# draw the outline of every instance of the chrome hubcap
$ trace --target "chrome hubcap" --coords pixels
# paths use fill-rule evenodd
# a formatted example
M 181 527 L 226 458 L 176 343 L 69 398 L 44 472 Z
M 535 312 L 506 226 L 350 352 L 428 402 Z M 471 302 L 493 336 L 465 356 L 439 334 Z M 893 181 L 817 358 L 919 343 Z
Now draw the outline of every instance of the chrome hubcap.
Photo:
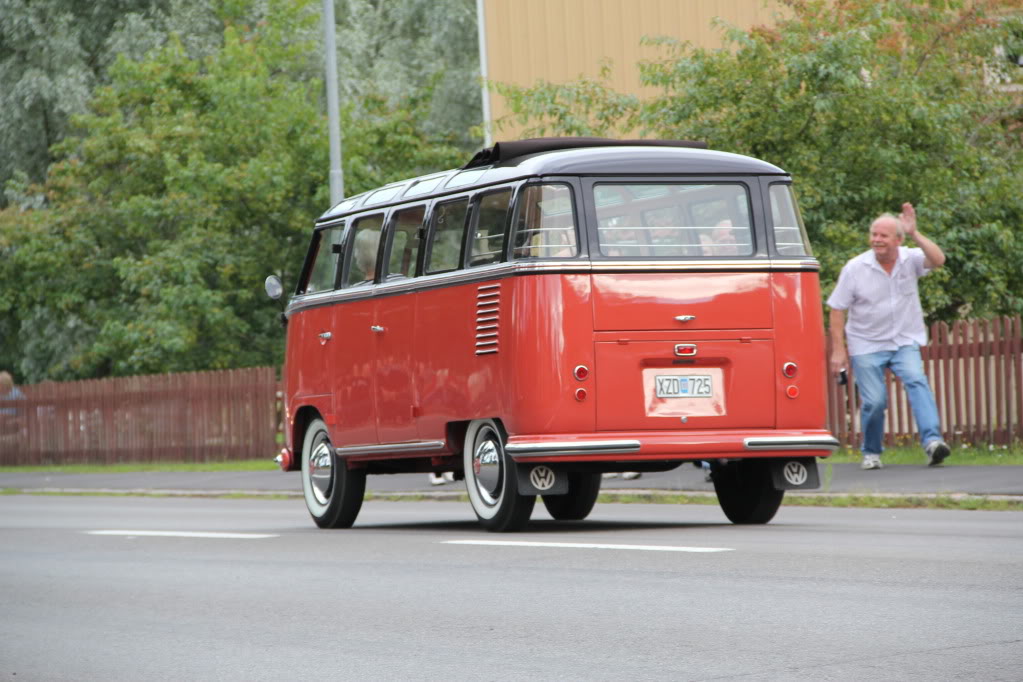
M 324 440 L 317 445 L 311 454 L 309 461 L 309 470 L 308 474 L 311 484 L 311 489 L 316 500 L 321 504 L 326 505 L 329 501 L 332 493 L 333 477 L 333 459 L 329 442 Z
M 484 503 L 490 506 L 497 505 L 503 481 L 503 469 L 499 450 L 494 440 L 495 435 L 491 433 L 478 442 L 473 454 L 472 464 L 476 489 Z

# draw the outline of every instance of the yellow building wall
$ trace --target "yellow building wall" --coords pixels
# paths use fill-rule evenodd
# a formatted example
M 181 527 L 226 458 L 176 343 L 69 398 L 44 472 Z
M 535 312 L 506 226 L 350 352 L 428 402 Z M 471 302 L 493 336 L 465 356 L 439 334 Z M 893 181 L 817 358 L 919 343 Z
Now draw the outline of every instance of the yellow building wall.
M 711 24 L 715 17 L 744 30 L 756 25 L 772 25 L 779 10 L 778 4 L 763 0 L 483 0 L 489 81 L 529 87 L 542 80 L 553 83 L 571 82 L 583 76 L 597 78 L 603 61 L 609 61 L 612 67 L 610 86 L 617 91 L 649 97 L 654 91 L 640 86 L 637 62 L 660 56 L 664 51 L 640 44 L 642 37 L 667 36 L 707 48 L 720 47 L 722 31 Z M 521 127 L 510 120 L 491 126 L 494 140 L 518 139 Z M 501 121 L 509 112 L 501 96 L 490 91 L 491 122 Z

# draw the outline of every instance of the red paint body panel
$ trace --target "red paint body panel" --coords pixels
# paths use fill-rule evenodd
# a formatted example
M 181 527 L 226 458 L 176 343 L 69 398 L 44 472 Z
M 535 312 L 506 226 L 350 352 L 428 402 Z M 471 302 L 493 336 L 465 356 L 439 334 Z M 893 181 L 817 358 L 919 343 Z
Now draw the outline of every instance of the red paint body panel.
M 505 278 L 308 309 L 295 314 L 290 322 L 287 385 L 290 420 L 300 405 L 313 406 L 327 419 L 335 445 L 344 446 L 446 440 L 449 424 L 490 417 L 502 420 L 512 443 L 570 439 L 579 441 L 626 438 L 640 441 L 641 449 L 633 454 L 532 457 L 528 461 L 630 461 L 732 456 L 779 456 L 782 452 L 752 453 L 742 447 L 743 438 L 788 433 L 813 436 L 825 433 L 825 376 L 822 322 L 816 273 L 689 273 L 669 275 L 605 274 L 538 274 Z M 713 377 L 714 395 L 707 398 L 656 398 L 651 391 L 652 377 L 695 374 Z M 488 286 L 498 320 L 496 353 L 477 355 L 479 298 Z M 798 364 L 798 376 L 787 380 L 780 372 L 785 361 Z M 675 313 L 696 316 L 688 327 L 674 320 Z M 695 355 L 675 355 L 679 343 L 694 348 Z M 590 370 L 583 382 L 572 373 L 581 364 Z M 788 385 L 799 386 L 798 399 L 784 396 Z M 829 450 L 803 451 L 790 454 L 828 456 Z M 320 330 L 333 332 L 330 340 L 321 344 Z M 370 459 L 393 456 L 383 453 L 356 457 Z M 575 397 L 578 388 L 586 389 L 585 400 Z M 446 452 L 456 451 L 461 443 L 449 443 Z M 772 319 L 785 320 L 773 329 Z
M 377 300 L 365 299 L 332 306 L 335 313 L 334 332 L 329 342 L 329 365 L 321 370 L 330 373 L 337 424 L 327 422 L 332 442 L 336 446 L 377 444 L 376 405 L 376 348 L 378 340 L 370 327 L 376 323 Z
M 418 440 L 418 426 L 414 412 L 418 401 L 413 374 L 413 369 L 418 361 L 415 341 L 417 313 L 417 294 L 404 294 L 378 300 L 374 324 L 383 329 L 374 333 L 376 374 L 375 403 L 378 442 L 393 443 Z
M 557 433 L 565 431 L 592 432 L 595 426 L 594 352 L 590 295 L 590 279 L 588 275 L 532 275 L 506 280 L 512 291 L 510 309 L 510 344 L 501 359 L 508 380 L 504 389 L 508 399 L 502 418 L 509 433 Z M 591 376 L 584 381 L 577 380 L 572 372 L 581 364 L 591 369 Z M 575 392 L 579 387 L 587 389 L 588 397 L 581 402 L 576 399 Z
M 673 350 L 677 343 L 687 340 L 681 335 L 673 341 L 602 342 L 597 344 L 598 430 L 660 430 L 721 429 L 769 427 L 774 425 L 774 384 L 771 373 L 774 354 L 772 341 L 760 339 L 747 343 L 734 340 L 691 341 L 698 351 L 689 364 L 681 365 Z M 654 377 L 673 376 L 707 376 L 713 381 L 714 393 L 711 397 L 657 398 L 654 389 Z
M 474 283 L 425 291 L 417 294 L 414 378 L 418 400 L 418 433 L 421 440 L 445 440 L 448 423 L 503 414 L 503 392 L 494 388 L 503 385 L 502 367 L 509 355 L 502 346 L 495 355 L 475 355 L 478 287 L 496 283 L 489 281 L 481 285 Z M 502 301 L 499 306 L 501 346 L 510 323 L 504 301 L 506 282 L 501 282 Z
M 679 273 L 593 274 L 594 310 L 594 330 L 672 330 L 723 329 L 765 329 L 773 326 L 769 273 Z M 692 320 L 681 322 L 674 318 L 681 315 L 692 316 Z
M 823 327 L 823 317 L 819 281 L 816 273 L 772 273 L 773 300 L 777 318 L 784 320 L 775 330 L 776 348 L 775 369 L 777 418 L 776 423 L 777 428 L 824 428 L 827 418 L 827 400 L 826 391 L 827 373 Z M 797 375 L 791 379 L 785 378 L 780 371 L 785 362 L 794 362 L 798 368 Z M 798 386 L 799 398 L 791 399 L 783 394 L 788 385 Z

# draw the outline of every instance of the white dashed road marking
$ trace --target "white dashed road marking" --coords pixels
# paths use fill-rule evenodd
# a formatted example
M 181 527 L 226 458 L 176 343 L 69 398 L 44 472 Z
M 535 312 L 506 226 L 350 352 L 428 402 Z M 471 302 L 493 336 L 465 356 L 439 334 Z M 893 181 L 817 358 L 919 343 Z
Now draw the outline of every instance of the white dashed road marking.
M 647 545 L 611 544 L 579 543 L 512 541 L 465 540 L 452 540 L 441 542 L 445 544 L 497 546 L 558 548 L 623 550 L 644 551 L 707 553 L 736 551 L 732 548 Z
M 86 534 L 108 536 L 134 536 L 161 537 L 202 538 L 227 539 L 259 539 L 279 537 L 275 534 L 243 533 L 219 532 L 160 531 L 146 530 L 95 530 L 86 532 Z

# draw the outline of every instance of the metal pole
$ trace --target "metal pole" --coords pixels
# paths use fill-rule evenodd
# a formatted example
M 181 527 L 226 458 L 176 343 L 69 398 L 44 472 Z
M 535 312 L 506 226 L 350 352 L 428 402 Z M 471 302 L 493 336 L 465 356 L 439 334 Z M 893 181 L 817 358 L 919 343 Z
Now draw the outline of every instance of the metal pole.
M 341 130 L 339 116 L 337 62 L 335 38 L 335 25 L 334 0 L 323 0 L 324 47 L 325 55 L 327 107 L 328 115 L 330 168 L 329 175 L 330 195 L 331 207 L 344 199 L 344 188 L 342 167 L 341 138 Z
M 488 72 L 487 49 L 484 0 L 476 0 L 478 33 L 479 58 L 481 77 L 481 87 L 484 141 L 484 147 L 492 146 L 490 101 L 487 86 Z

